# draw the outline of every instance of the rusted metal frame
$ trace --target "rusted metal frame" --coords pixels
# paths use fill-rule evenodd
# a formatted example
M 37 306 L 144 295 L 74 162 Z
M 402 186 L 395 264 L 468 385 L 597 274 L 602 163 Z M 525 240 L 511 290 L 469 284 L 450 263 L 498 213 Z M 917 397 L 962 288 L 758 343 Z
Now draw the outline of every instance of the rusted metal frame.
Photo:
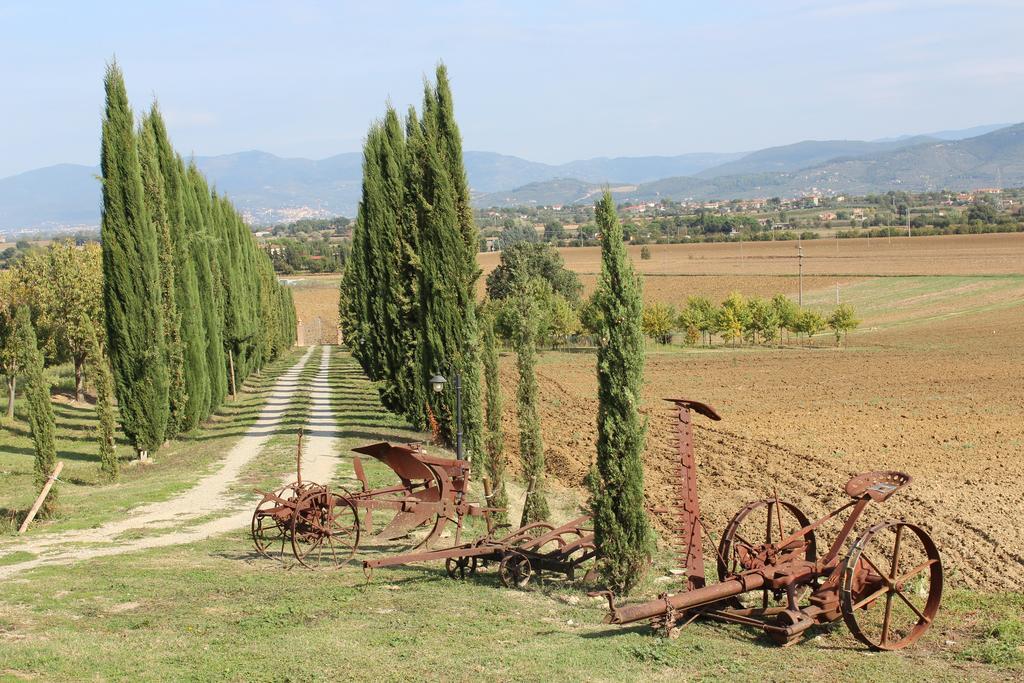
M 792 534 L 783 541 L 778 542 L 778 547 L 783 547 L 792 541 L 818 529 L 821 525 L 837 516 L 837 515 L 853 506 L 857 505 L 858 501 L 851 501 L 836 509 L 807 526 L 803 527 Z
M 688 588 L 693 589 L 704 586 L 706 582 L 701 537 L 699 496 L 697 490 L 697 475 L 694 452 L 692 422 L 690 410 L 691 402 L 675 401 L 677 408 L 677 446 L 679 461 L 679 489 L 677 502 L 679 506 L 678 520 L 683 537 L 679 540 L 683 556 L 682 568 L 686 571 Z
M 857 500 L 851 513 L 845 523 L 826 555 L 820 561 L 823 567 L 828 566 L 835 562 L 840 551 L 842 550 L 852 531 L 867 505 L 870 501 L 870 497 L 864 496 Z
M 446 549 L 420 551 L 364 561 L 364 567 L 375 568 L 405 564 L 417 562 L 422 562 L 452 558 L 468 557 L 489 558 L 508 549 L 501 546 L 491 545 L 475 546 L 465 545 Z M 500 559 L 499 556 L 492 559 Z
M 585 515 L 566 523 L 559 527 L 553 529 L 546 534 L 532 539 L 528 545 L 519 546 L 522 548 L 529 549 L 538 548 L 554 540 L 558 540 L 562 534 L 569 533 L 579 533 L 583 524 L 591 519 L 590 515 Z

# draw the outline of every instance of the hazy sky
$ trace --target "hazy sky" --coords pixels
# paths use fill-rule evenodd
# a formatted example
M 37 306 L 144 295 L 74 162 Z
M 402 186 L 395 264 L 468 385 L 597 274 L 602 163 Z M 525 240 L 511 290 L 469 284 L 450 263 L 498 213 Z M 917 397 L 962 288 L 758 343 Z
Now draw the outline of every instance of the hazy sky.
M 467 149 L 490 150 L 550 163 L 590 157 L 746 150 L 810 138 L 871 138 L 1024 119 L 1024 1 L 858 0 L 831 2 L 764 0 L 745 2 L 581 2 L 301 2 L 53 2 L 0 0 L 0 177 L 59 162 L 98 163 L 103 66 L 115 53 L 123 68 L 134 108 L 141 109 L 157 94 L 177 148 L 203 156 L 259 148 L 279 155 L 318 158 L 358 149 L 369 122 L 380 114 L 387 98 L 401 109 L 421 99 L 422 77 L 442 58 L 450 67 L 458 116 Z

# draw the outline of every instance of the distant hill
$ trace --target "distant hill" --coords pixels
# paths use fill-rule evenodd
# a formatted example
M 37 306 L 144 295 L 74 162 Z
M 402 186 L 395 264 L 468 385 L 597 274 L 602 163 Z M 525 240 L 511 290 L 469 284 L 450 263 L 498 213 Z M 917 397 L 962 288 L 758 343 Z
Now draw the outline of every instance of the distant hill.
M 100 209 L 100 185 L 97 177 L 100 168 L 73 164 L 60 164 L 0 179 L 0 230 L 29 226 L 36 227 L 50 227 L 60 225 L 97 225 Z
M 465 165 L 476 206 L 542 205 L 588 203 L 608 184 L 618 199 L 694 199 L 798 195 L 813 189 L 854 193 L 879 192 L 894 189 L 922 190 L 1024 185 L 1024 123 L 954 140 L 966 131 L 953 131 L 882 141 L 807 141 L 741 154 L 700 153 L 671 156 L 597 158 L 550 165 L 492 152 L 466 151 Z M 257 224 L 275 223 L 299 212 L 353 216 L 360 196 L 361 153 L 344 153 L 320 160 L 280 157 L 259 150 L 194 159 L 218 190 L 227 195 Z M 98 224 L 100 211 L 99 167 L 63 164 L 0 179 L 0 230 Z
M 936 140 L 922 142 L 916 137 L 915 143 L 895 149 L 850 157 L 845 156 L 797 170 L 719 175 L 711 173 L 660 179 L 631 188 L 611 188 L 618 201 L 672 199 L 721 199 L 750 197 L 795 196 L 815 190 L 860 194 L 895 189 L 917 191 L 949 189 L 966 189 L 991 186 L 1024 186 L 1024 124 L 1018 124 L 975 137 L 952 141 Z M 578 187 L 559 195 L 554 185 L 542 183 L 508 192 L 477 197 L 478 206 L 508 206 L 533 197 L 543 197 L 550 203 L 573 203 L 571 198 L 581 194 Z
M 788 145 L 768 148 L 754 152 L 734 161 L 717 165 L 696 174 L 700 177 L 706 178 L 757 173 L 795 171 L 839 158 L 864 156 L 898 149 L 935 140 L 919 136 L 886 142 L 871 142 L 847 140 L 837 140 L 821 141 L 808 140 Z

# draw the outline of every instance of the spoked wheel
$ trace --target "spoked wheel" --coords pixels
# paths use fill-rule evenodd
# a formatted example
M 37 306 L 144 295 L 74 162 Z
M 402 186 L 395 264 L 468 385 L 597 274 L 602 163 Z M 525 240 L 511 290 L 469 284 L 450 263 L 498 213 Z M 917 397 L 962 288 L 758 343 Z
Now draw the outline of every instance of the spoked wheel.
M 718 547 L 717 567 L 719 580 L 723 581 L 744 571 L 763 566 L 765 559 L 763 555 L 768 546 L 779 543 L 810 524 L 806 515 L 794 505 L 785 501 L 767 500 L 752 501 L 739 510 L 727 526 Z M 775 548 L 775 557 L 792 557 L 812 562 L 816 561 L 816 541 L 814 532 L 810 531 L 788 549 Z M 767 588 L 762 590 L 761 608 L 768 608 L 770 592 Z
M 498 570 L 500 580 L 505 587 L 512 588 L 523 588 L 528 584 L 532 575 L 532 567 L 529 559 L 521 553 L 512 550 L 501 559 Z
M 453 579 L 460 580 L 465 580 L 468 576 L 472 576 L 476 574 L 478 567 L 478 557 L 451 557 L 446 559 L 445 566 L 448 576 Z
M 858 640 L 874 650 L 897 650 L 914 643 L 931 625 L 939 609 L 943 584 L 941 560 L 936 546 L 928 534 L 919 526 L 896 520 L 887 520 L 868 529 L 854 544 L 844 566 L 840 592 L 842 615 L 847 626 Z
M 259 554 L 269 558 L 283 560 L 285 547 L 290 541 L 290 526 L 291 508 L 280 500 L 294 502 L 297 497 L 297 488 L 295 484 L 290 484 L 264 496 L 256 507 L 251 522 L 251 533 L 255 549 Z
M 344 566 L 353 556 L 359 544 L 360 531 L 357 511 L 348 494 L 334 493 L 326 489 L 317 489 L 306 492 L 297 501 L 291 524 L 291 540 L 294 555 L 299 563 L 311 569 L 335 569 Z

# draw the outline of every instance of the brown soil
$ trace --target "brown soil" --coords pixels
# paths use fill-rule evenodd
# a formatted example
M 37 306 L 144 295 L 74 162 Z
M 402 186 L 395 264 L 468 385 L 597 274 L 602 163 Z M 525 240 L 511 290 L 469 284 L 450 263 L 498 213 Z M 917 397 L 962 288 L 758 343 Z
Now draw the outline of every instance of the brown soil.
M 930 324 L 925 335 L 920 325 L 858 335 L 855 348 L 838 350 L 818 339 L 819 347 L 753 351 L 657 352 L 648 355 L 643 409 L 649 421 L 646 463 L 648 496 L 653 505 L 672 502 L 670 473 L 675 456 L 672 408 L 660 398 L 683 397 L 711 403 L 725 417 L 719 424 L 696 417 L 696 442 L 703 511 L 710 529 L 718 531 L 745 501 L 774 495 L 793 501 L 813 518 L 843 504 L 843 485 L 853 474 L 873 470 L 902 470 L 916 481 L 884 504 L 870 507 L 867 520 L 900 516 L 928 527 L 940 545 L 951 585 L 1024 590 L 1024 387 L 1019 369 L 1024 358 L 1017 333 L 1024 328 L 1024 308 L 1017 308 L 943 320 Z M 549 472 L 568 485 L 580 485 L 595 452 L 596 384 L 593 354 L 546 353 L 538 366 L 542 400 L 541 413 Z M 506 356 L 502 371 L 507 406 L 514 395 L 514 363 Z M 506 445 L 516 458 L 515 421 L 507 417 Z M 832 523 L 821 532 L 829 541 L 839 526 Z M 919 346 L 923 338 L 936 340 L 924 353 Z
M 1021 273 L 1024 262 L 1024 233 L 912 237 L 805 240 L 799 243 L 804 248 L 804 275 L 960 275 Z M 698 275 L 795 275 L 797 271 L 797 241 L 714 243 L 651 245 L 652 259 L 640 260 L 640 246 L 629 246 L 628 250 L 638 271 L 645 274 Z M 600 270 L 600 249 L 596 247 L 560 249 L 568 267 L 581 273 L 597 274 Z M 485 274 L 498 265 L 500 253 L 479 254 L 479 262 Z

